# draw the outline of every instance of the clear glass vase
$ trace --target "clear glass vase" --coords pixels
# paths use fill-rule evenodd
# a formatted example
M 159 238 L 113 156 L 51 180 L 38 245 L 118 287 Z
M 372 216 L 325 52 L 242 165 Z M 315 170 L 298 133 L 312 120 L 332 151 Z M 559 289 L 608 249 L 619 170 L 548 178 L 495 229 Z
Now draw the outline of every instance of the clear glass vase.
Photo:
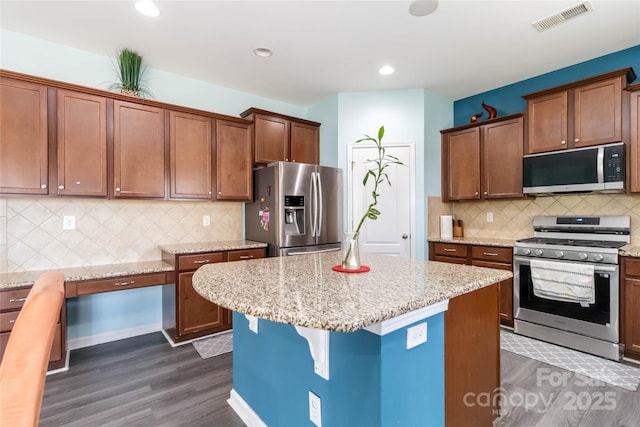
M 345 232 L 343 241 L 342 246 L 342 268 L 346 270 L 359 270 L 361 266 L 360 261 L 359 247 L 358 236 L 355 232 Z

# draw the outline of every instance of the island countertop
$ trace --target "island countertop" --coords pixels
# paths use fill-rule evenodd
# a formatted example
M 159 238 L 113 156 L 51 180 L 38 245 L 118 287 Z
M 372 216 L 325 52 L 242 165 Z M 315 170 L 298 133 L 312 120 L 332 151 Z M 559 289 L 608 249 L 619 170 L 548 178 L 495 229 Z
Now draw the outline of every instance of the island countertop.
M 512 272 L 508 271 L 430 261 L 413 260 L 381 255 L 365 254 L 362 258 L 362 263 L 371 267 L 371 271 L 366 273 L 341 273 L 332 271 L 331 267 L 340 263 L 340 253 L 330 253 L 259 259 L 250 261 L 211 264 L 200 267 L 193 276 L 193 288 L 205 298 L 223 307 L 245 314 L 277 322 L 339 332 L 351 332 L 504 280 L 512 277 Z

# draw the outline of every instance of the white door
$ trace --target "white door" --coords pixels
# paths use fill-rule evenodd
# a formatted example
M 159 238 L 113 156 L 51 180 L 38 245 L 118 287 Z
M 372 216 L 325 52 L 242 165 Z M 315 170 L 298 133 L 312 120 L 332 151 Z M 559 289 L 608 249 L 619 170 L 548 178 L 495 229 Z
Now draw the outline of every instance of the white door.
M 377 253 L 410 258 L 415 255 L 415 243 L 413 238 L 415 231 L 414 215 L 415 205 L 415 176 L 414 143 L 388 143 L 383 143 L 387 153 L 400 159 L 405 165 L 391 165 L 384 171 L 388 174 L 391 186 L 384 182 L 378 188 L 378 203 L 376 207 L 381 213 L 376 220 L 367 219 L 361 229 L 359 239 L 361 252 Z M 351 166 L 348 171 L 348 231 L 354 231 L 368 206 L 372 201 L 373 180 L 369 179 L 365 188 L 362 183 L 366 171 L 374 168 L 374 164 L 369 160 L 378 158 L 376 146 L 360 144 L 349 146 L 348 161 Z

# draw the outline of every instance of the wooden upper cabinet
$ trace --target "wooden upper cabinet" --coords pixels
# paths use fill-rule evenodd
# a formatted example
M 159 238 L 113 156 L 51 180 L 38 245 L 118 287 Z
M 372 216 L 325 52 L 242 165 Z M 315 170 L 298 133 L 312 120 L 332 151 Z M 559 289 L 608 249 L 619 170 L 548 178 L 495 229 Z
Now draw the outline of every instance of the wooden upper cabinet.
M 200 199 L 211 199 L 212 195 L 212 118 L 175 111 L 169 111 L 170 145 L 170 197 L 175 198 Z
M 529 153 L 534 153 L 552 151 L 567 148 L 568 91 L 562 91 L 530 100 L 527 103 L 529 146 Z
M 289 161 L 289 121 L 278 117 L 273 117 L 261 115 L 254 115 L 254 130 L 256 139 L 255 144 L 255 152 L 254 163 L 269 163 L 277 161 Z
M 164 111 L 160 108 L 116 100 L 114 104 L 114 189 L 113 196 L 117 198 L 133 197 L 148 198 L 165 198 L 165 151 L 164 128 Z
M 442 193 L 444 201 L 501 198 L 522 198 L 522 171 L 524 136 L 524 120 L 521 114 L 517 114 L 494 119 L 486 123 L 472 124 L 442 131 Z
M 48 194 L 48 99 L 46 86 L 3 77 L 0 82 L 0 193 L 21 194 Z
M 320 123 L 310 121 L 254 108 L 250 108 L 239 115 L 254 122 L 254 164 L 262 165 L 278 161 L 288 161 L 302 163 L 319 164 L 319 131 Z
M 528 132 L 527 153 L 547 152 L 569 148 L 577 148 L 623 141 L 623 132 L 627 120 L 623 112 L 626 107 L 623 92 L 629 82 L 636 78 L 632 68 L 627 68 L 523 96 L 527 100 Z
M 640 84 L 638 84 L 633 86 L 633 91 L 630 95 L 630 129 L 629 172 L 629 187 L 631 192 L 640 192 Z
M 317 126 L 294 122 L 292 120 L 290 127 L 291 132 L 290 151 L 291 161 L 300 163 L 319 164 L 319 127 Z
M 67 90 L 57 90 L 57 166 L 58 194 L 68 196 L 107 196 L 107 153 L 106 98 Z
M 446 134 L 443 144 L 443 166 L 448 172 L 448 178 L 443 183 L 446 187 L 446 192 L 449 200 L 457 200 L 480 199 L 480 127 L 474 127 Z
M 483 198 L 498 198 L 523 197 L 523 186 L 522 182 L 523 176 L 522 168 L 523 160 L 524 130 L 523 117 L 510 120 L 493 123 L 482 126 L 482 192 Z
M 252 186 L 252 169 L 251 146 L 252 140 L 251 127 L 245 124 L 217 119 L 216 124 L 216 200 L 230 200 L 249 201 L 253 199 Z

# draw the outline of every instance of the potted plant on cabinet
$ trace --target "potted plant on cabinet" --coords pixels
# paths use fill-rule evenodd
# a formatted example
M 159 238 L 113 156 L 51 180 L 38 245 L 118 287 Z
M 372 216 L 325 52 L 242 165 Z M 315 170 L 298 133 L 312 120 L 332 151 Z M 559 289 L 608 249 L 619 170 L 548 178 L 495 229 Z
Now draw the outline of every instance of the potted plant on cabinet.
M 150 91 L 143 79 L 146 68 L 141 57 L 138 53 L 127 48 L 121 48 L 116 59 L 117 67 L 118 82 L 113 83 L 110 87 L 111 90 L 117 90 L 124 94 L 137 97 L 143 97 L 151 95 Z

